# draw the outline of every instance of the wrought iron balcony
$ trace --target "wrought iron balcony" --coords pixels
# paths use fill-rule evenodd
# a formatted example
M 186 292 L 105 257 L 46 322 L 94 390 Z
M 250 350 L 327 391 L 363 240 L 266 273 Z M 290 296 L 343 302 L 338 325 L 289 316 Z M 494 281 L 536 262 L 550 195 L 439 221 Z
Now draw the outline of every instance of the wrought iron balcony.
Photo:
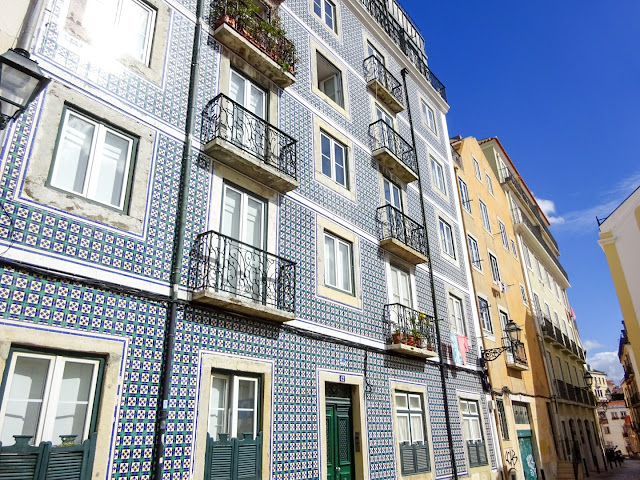
M 528 363 L 525 345 L 523 342 L 519 342 L 512 346 L 511 350 L 507 350 L 507 366 L 514 369 L 521 370 L 529 370 Z M 506 338 L 505 341 L 509 341 Z
M 567 393 L 568 400 L 571 401 L 577 402 L 579 400 L 578 399 L 576 395 L 576 388 L 571 384 L 570 383 L 566 383 Z
M 283 89 L 295 82 L 296 49 L 293 43 L 285 37 L 285 33 L 281 26 L 280 20 L 276 13 L 265 7 L 265 12 L 261 15 L 256 3 L 250 0 L 213 0 L 210 19 L 214 38 L 228 48 Z
M 556 340 L 555 335 L 555 331 L 552 323 L 550 319 L 544 316 L 541 316 L 541 322 L 543 334 L 547 340 L 555 341 Z
M 223 94 L 219 94 L 206 105 L 203 116 L 202 134 L 205 151 L 217 160 L 282 193 L 295 189 L 298 185 L 297 176 L 297 141 L 285 133 Z
M 222 234 L 212 231 L 197 235 L 191 254 L 191 269 L 189 279 L 194 301 L 216 305 L 238 313 L 279 321 L 287 321 L 295 318 L 296 264 L 293 262 Z
M 565 400 L 569 400 L 568 399 L 567 387 L 564 381 L 557 379 L 556 378 L 556 383 L 559 397 Z
M 365 79 L 369 88 L 375 93 L 376 97 L 382 100 L 394 113 L 398 113 L 404 110 L 404 104 L 402 84 L 388 70 L 378 57 L 372 55 L 365 59 L 363 63 Z
M 388 349 L 393 350 L 400 351 L 409 355 L 425 358 L 437 356 L 437 350 L 434 318 L 414 309 L 398 303 L 393 304 L 388 304 L 384 306 L 385 323 L 388 329 L 388 338 L 387 336 Z
M 423 226 L 418 223 L 407 216 L 400 210 L 390 205 L 385 205 L 377 209 L 376 216 L 380 246 L 386 250 L 394 254 L 415 265 L 428 261 L 427 252 L 425 230 Z
M 374 157 L 402 181 L 408 183 L 412 182 L 418 179 L 418 169 L 416 152 L 412 146 L 388 124 L 381 119 L 370 124 L 369 129 L 370 145 Z

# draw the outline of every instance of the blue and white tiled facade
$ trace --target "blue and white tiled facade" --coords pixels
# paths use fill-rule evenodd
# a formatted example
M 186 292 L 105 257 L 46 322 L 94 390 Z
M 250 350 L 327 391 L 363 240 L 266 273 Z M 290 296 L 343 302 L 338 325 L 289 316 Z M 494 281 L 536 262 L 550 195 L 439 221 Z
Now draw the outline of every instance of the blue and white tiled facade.
M 32 56 L 53 80 L 48 89 L 7 131 L 1 153 L 0 250 L 4 259 L 0 273 L 0 324 L 76 336 L 81 351 L 82 338 L 110 338 L 123 346 L 106 478 L 148 479 L 152 470 L 155 426 L 168 311 L 169 284 L 180 177 L 191 56 L 196 20 L 196 0 L 155 1 L 166 12 L 167 28 L 154 42 L 165 43 L 159 79 L 100 56 L 65 29 L 69 0 L 49 0 L 33 43 Z M 387 58 L 387 68 L 400 79 L 400 70 L 411 65 L 395 48 L 374 39 L 386 38 L 384 32 L 367 31 L 377 25 L 358 1 L 339 1 L 340 35 L 333 34 L 313 13 L 308 0 L 286 0 L 278 9 L 288 36 L 297 47 L 296 82 L 278 93 L 277 126 L 298 141 L 298 188 L 278 197 L 275 226 L 276 254 L 296 262 L 296 320 L 281 326 L 190 303 L 187 286 L 189 253 L 196 235 L 212 229 L 212 212 L 219 208 L 220 192 L 213 191 L 217 160 L 206 155 L 200 142 L 201 120 L 197 119 L 186 218 L 182 291 L 171 367 L 172 375 L 164 467 L 164 479 L 194 479 L 196 431 L 203 351 L 267 361 L 273 365 L 271 436 L 267 441 L 272 461 L 262 469 L 273 480 L 321 478 L 323 458 L 321 451 L 318 370 L 339 372 L 364 378 L 368 471 L 363 478 L 390 479 L 397 477 L 391 382 L 422 385 L 428 402 L 428 436 L 433 455 L 432 478 L 453 476 L 438 361 L 392 355 L 384 351 L 388 332 L 382 317 L 388 298 L 387 260 L 377 238 L 375 210 L 380 204 L 380 175 L 370 150 L 368 133 L 374 98 L 364 79 L 365 38 L 370 38 Z M 24 190 L 35 148 L 43 136 L 57 133 L 58 125 L 45 123 L 43 112 L 56 84 L 110 110 L 109 121 L 117 126 L 123 116 L 152 132 L 146 193 L 140 229 L 123 228 L 117 221 L 82 216 L 83 209 L 59 208 Z M 446 105 L 413 68 L 409 68 L 408 87 L 430 244 L 438 314 L 443 342 L 449 344 L 448 292 L 454 290 L 463 298 L 470 350 L 465 365 L 454 365 L 447 356 L 445 371 L 457 472 L 462 477 L 470 471 L 457 400 L 469 395 L 480 400 L 490 469 L 496 468 L 490 417 L 477 360 L 479 335 L 446 124 Z M 328 220 L 351 232 L 358 240 L 360 307 L 343 304 L 318 294 L 318 240 L 316 233 L 319 220 Z M 352 142 L 353 198 L 347 198 L 317 180 L 314 159 L 314 117 L 332 126 Z M 331 54 L 345 71 L 348 117 L 312 91 L 311 42 Z M 202 41 L 196 113 L 219 93 L 223 50 L 205 27 Z M 414 268 L 417 309 L 434 313 L 428 263 Z M 439 249 L 438 215 L 453 226 L 458 263 L 453 263 Z M 416 181 L 406 187 L 406 213 L 416 221 L 423 217 Z M 429 154 L 444 165 L 447 196 L 436 192 L 432 183 Z M 437 136 L 421 120 L 420 100 L 436 111 Z M 410 142 L 412 137 L 407 109 L 397 115 L 397 131 Z

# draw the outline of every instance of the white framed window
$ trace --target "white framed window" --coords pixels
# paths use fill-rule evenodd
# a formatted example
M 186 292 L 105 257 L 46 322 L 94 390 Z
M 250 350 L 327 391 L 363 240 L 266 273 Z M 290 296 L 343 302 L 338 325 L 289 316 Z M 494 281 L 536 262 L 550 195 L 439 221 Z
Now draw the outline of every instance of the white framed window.
M 398 426 L 398 439 L 400 444 L 407 442 L 411 444 L 425 441 L 424 414 L 422 395 L 413 393 L 401 392 L 395 391 L 396 403 L 396 411 Z
M 101 361 L 97 359 L 76 358 L 51 354 L 13 351 L 8 367 L 5 382 L 4 396 L 0 412 L 0 441 L 6 445 L 12 445 L 14 441 L 13 435 L 31 435 L 30 444 L 37 445 L 43 441 L 51 441 L 55 446 L 61 442 L 60 435 L 77 435 L 76 441 L 81 442 L 88 438 L 98 390 L 97 383 Z
M 316 60 L 318 88 L 320 92 L 324 93 L 328 99 L 344 109 L 344 95 L 342 71 L 339 69 L 324 56 L 320 53 L 318 51 Z
M 442 165 L 432 156 L 430 156 L 430 161 L 433 181 L 434 185 L 443 193 L 446 194 L 446 187 L 444 175 L 444 171 Z
M 525 245 L 523 245 L 523 253 L 524 255 L 525 263 L 529 269 L 533 271 L 532 262 L 530 257 L 530 253 L 528 248 L 525 243 Z
M 537 258 L 536 256 L 535 258 L 534 256 L 537 269 L 538 278 L 541 282 L 545 283 L 543 281 L 542 271 L 542 267 L 541 263 Z
M 93 119 L 66 106 L 63 113 L 49 181 L 51 186 L 108 206 L 120 210 L 126 210 L 137 144 L 137 139 L 97 120 Z
M 156 14 L 156 10 L 141 0 L 114 0 L 110 1 L 98 0 L 71 0 L 69 11 L 81 15 L 79 22 L 88 36 L 90 42 L 96 44 L 108 44 L 116 51 L 126 54 L 148 66 L 152 46 Z
M 367 40 L 366 45 L 367 49 L 367 53 L 366 58 L 368 58 L 372 56 L 376 58 L 380 63 L 380 64 L 384 66 L 385 64 L 385 58 L 380 52 L 371 42 Z
M 413 299 L 411 283 L 411 276 L 409 272 L 394 265 L 390 265 L 391 286 L 390 297 L 390 303 L 395 304 L 397 303 L 410 308 L 413 308 Z
M 251 194 L 244 190 L 224 182 L 222 201 L 221 224 L 220 233 L 233 239 L 247 244 L 259 249 L 265 249 L 266 245 L 266 200 Z
M 455 252 L 453 232 L 451 226 L 441 218 L 439 218 L 439 225 L 441 244 L 442 251 L 454 259 L 456 258 Z
M 478 304 L 480 316 L 482 327 L 486 332 L 493 334 L 493 328 L 490 311 L 490 306 L 488 302 L 484 297 L 478 296 Z
M 491 232 L 491 227 L 489 215 L 487 207 L 485 203 L 480 199 L 478 201 L 481 214 L 481 218 L 483 226 L 490 234 Z
M 395 183 L 387 178 L 383 176 L 383 191 L 385 204 L 390 205 L 403 212 L 402 203 L 402 196 L 400 187 Z
M 315 14 L 333 31 L 337 34 L 337 19 L 336 4 L 330 0 L 313 0 L 313 9 Z
M 486 180 L 487 188 L 490 194 L 493 196 L 494 194 L 491 178 L 487 172 L 485 172 L 485 176 Z
M 218 440 L 218 434 L 228 434 L 230 438 L 243 438 L 245 433 L 250 433 L 255 439 L 259 430 L 259 378 L 240 374 L 229 374 L 221 372 L 213 372 L 211 378 L 211 389 L 209 411 L 208 432 L 214 440 Z
M 497 258 L 493 254 L 489 253 L 489 257 L 491 268 L 493 282 L 500 285 L 501 279 L 498 262 Z
M 436 123 L 435 114 L 434 110 L 430 107 L 423 101 L 421 101 L 422 111 L 424 121 L 427 126 L 433 133 L 437 134 L 437 130 Z
M 504 346 L 512 346 L 511 341 L 509 336 L 505 332 L 505 328 L 509 321 L 508 313 L 500 309 L 499 312 L 500 321 L 502 329 Z M 514 360 L 513 356 L 513 352 L 511 350 L 507 350 L 506 354 L 507 356 L 507 361 L 512 364 Z
M 481 182 L 482 182 L 482 179 L 480 167 L 478 161 L 474 158 L 476 157 L 472 157 L 473 161 L 475 175 L 477 179 Z
M 463 437 L 466 442 L 470 467 L 476 467 L 488 464 L 488 459 L 486 447 L 483 434 L 482 423 L 480 415 L 478 402 L 474 400 L 460 399 L 460 410 L 462 418 L 462 423 Z
M 342 291 L 353 295 L 353 274 L 352 251 L 352 243 L 331 234 L 325 231 L 324 236 L 324 245 L 325 285 Z
M 524 305 L 528 305 L 527 296 L 526 297 L 525 287 L 521 284 L 520 283 L 520 288 L 522 299 Z
M 466 324 L 464 316 L 464 312 L 461 299 L 449 293 L 449 311 L 451 330 L 460 335 L 466 336 L 467 334 Z
M 511 249 L 514 257 L 517 259 L 518 257 L 516 250 L 516 248 L 515 243 L 513 239 L 510 239 Z
M 348 188 L 348 180 L 347 150 L 345 146 L 323 131 L 320 134 L 321 139 L 322 173 L 343 187 Z
M 505 225 L 502 221 L 498 219 L 498 223 L 501 237 L 501 240 L 503 245 L 507 250 L 508 252 L 509 248 L 509 242 L 507 234 Z
M 472 237 L 468 234 L 468 242 L 470 254 L 471 262 L 474 267 L 482 272 L 482 267 L 481 262 L 478 245 L 477 241 Z
M 462 206 L 467 212 L 471 214 L 472 210 L 469 196 L 468 187 L 466 183 L 462 178 L 458 177 L 458 181 L 460 189 L 461 200 Z

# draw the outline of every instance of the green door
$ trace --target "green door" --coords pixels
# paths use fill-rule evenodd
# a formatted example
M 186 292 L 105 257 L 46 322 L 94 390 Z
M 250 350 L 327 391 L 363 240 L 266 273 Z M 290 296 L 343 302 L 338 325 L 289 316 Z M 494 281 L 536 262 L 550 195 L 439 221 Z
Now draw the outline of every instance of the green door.
M 522 462 L 525 476 L 525 480 L 537 480 L 537 469 L 533 452 L 531 436 L 531 430 L 525 431 L 518 431 L 518 439 Z
M 353 475 L 353 453 L 351 407 L 350 403 L 344 399 L 327 399 L 326 404 L 326 424 L 327 446 L 327 480 L 351 480 Z

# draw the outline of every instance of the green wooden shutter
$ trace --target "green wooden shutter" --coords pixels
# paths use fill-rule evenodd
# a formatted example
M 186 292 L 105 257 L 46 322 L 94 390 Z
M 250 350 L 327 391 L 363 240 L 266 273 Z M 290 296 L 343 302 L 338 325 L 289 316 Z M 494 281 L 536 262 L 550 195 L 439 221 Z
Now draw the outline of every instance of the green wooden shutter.
M 477 445 L 478 451 L 478 457 L 480 465 L 488 465 L 488 461 L 487 454 L 486 446 L 484 441 L 480 442 L 479 441 Z
M 468 441 L 467 443 L 469 460 L 470 464 L 471 467 L 475 467 L 479 466 L 478 451 L 477 446 L 474 441 Z
M 232 480 L 233 452 L 233 441 L 228 439 L 228 434 L 219 434 L 219 440 L 216 441 L 207 434 L 207 446 L 205 458 L 206 465 L 205 468 L 205 480 Z
M 234 439 L 236 446 L 234 467 L 235 465 L 235 474 L 233 477 L 234 480 L 259 480 L 261 475 L 262 445 L 262 432 L 260 432 L 254 440 L 252 434 L 245 434 L 245 439 Z
M 425 443 L 413 444 L 414 450 L 414 454 L 416 469 L 416 473 L 424 473 L 430 471 L 430 464 L 429 451 L 428 444 Z
M 254 440 L 251 434 L 245 434 L 245 438 L 241 439 L 236 438 L 228 439 L 228 434 L 219 434 L 219 440 L 215 440 L 207 434 L 207 445 L 205 455 L 205 480 L 259 480 L 261 476 L 262 444 L 262 432 L 260 432 Z
M 416 468 L 415 458 L 413 445 L 409 444 L 409 442 L 401 442 L 400 447 L 401 471 L 402 475 L 411 475 L 417 473 Z

